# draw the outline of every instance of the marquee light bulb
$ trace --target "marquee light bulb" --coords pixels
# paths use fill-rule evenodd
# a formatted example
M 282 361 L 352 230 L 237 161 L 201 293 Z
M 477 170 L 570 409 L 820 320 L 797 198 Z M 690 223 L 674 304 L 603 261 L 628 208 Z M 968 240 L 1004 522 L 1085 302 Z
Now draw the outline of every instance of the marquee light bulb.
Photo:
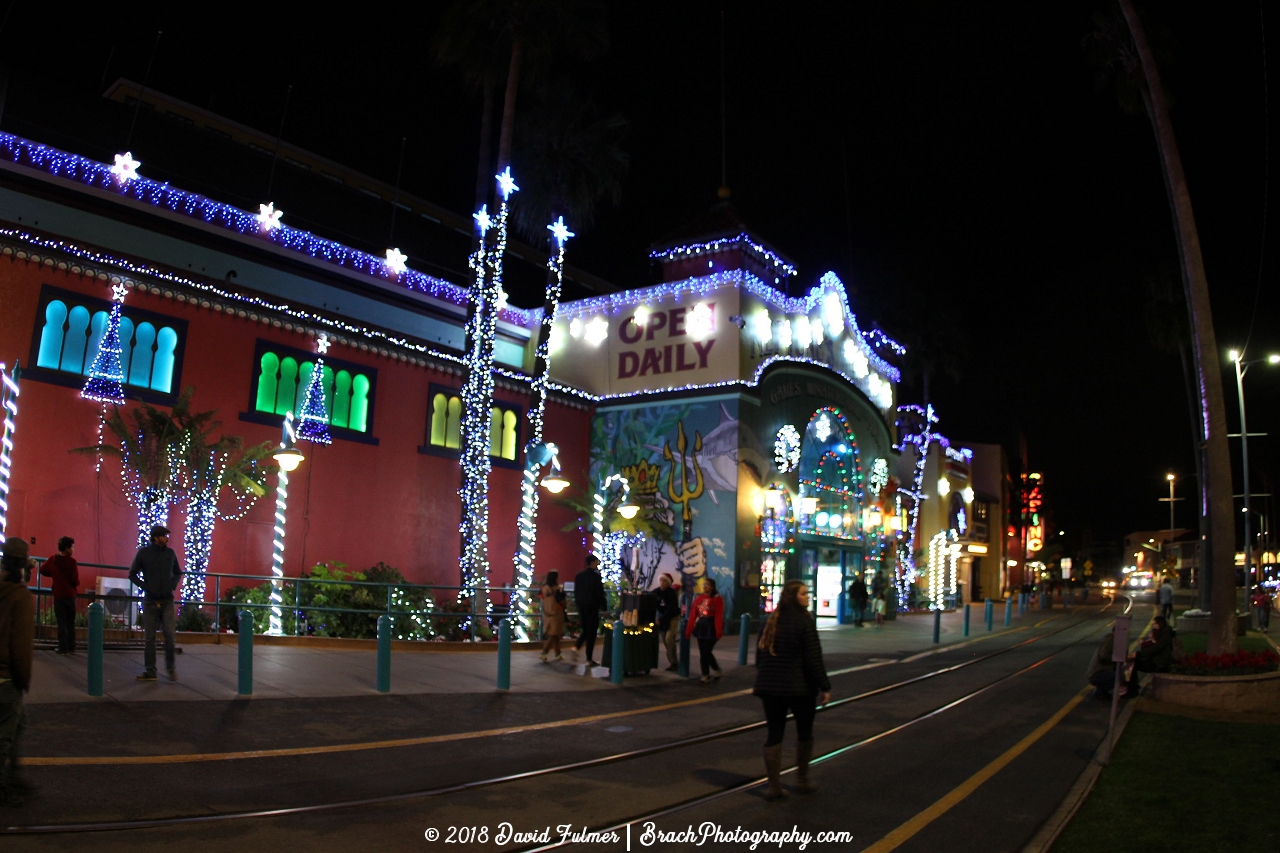
M 711 334 L 714 330 L 714 318 L 713 311 L 707 303 L 698 303 L 688 314 L 686 320 L 686 329 L 689 335 L 696 340 L 702 340 Z
M 637 327 L 643 328 L 648 322 L 650 315 L 649 310 L 644 306 L 638 306 L 633 316 L 632 321 Z
M 763 344 L 769 342 L 772 337 L 772 321 L 767 310 L 762 310 L 753 314 L 751 320 L 753 332 L 758 341 Z
M 801 315 L 793 320 L 794 330 L 793 337 L 798 347 L 802 349 L 808 349 L 812 342 L 812 338 L 808 315 Z
M 950 481 L 944 477 L 939 479 L 937 486 L 937 490 L 940 497 L 944 497 L 950 493 Z
M 972 487 L 966 486 L 962 492 L 962 496 L 966 504 L 972 504 L 975 498 L 975 493 Z
M 584 331 L 585 340 L 593 346 L 597 346 L 608 338 L 608 322 L 600 317 L 596 317 L 586 324 Z
M 789 349 L 792 342 L 792 328 L 790 322 L 784 317 L 777 321 L 775 332 L 775 338 L 780 349 Z

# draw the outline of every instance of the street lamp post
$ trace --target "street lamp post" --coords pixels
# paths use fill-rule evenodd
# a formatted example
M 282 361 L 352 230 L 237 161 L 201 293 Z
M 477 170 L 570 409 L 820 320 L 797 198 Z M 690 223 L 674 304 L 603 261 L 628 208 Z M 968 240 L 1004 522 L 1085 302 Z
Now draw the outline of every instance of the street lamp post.
M 1249 435 L 1247 427 L 1245 401 L 1243 387 L 1243 378 L 1249 366 L 1264 361 L 1272 365 L 1280 364 L 1280 354 L 1273 354 L 1264 359 L 1247 362 L 1243 360 L 1243 353 L 1233 350 L 1228 354 L 1234 365 L 1239 406 L 1243 477 L 1244 523 L 1245 590 L 1247 603 L 1250 587 L 1250 577 L 1252 570 L 1250 501 L 1249 464 L 1247 439 Z
M 273 577 L 270 601 L 269 633 L 276 636 L 283 634 L 282 613 L 282 593 L 283 589 L 285 532 L 289 474 L 302 463 L 304 456 L 295 444 L 294 416 L 291 411 L 286 414 L 282 427 L 282 440 L 274 457 L 279 467 L 274 531 L 272 573 Z
M 1173 549 L 1175 522 L 1175 502 L 1182 499 L 1175 497 L 1175 490 L 1176 476 L 1171 472 L 1165 475 L 1169 486 L 1169 498 L 1159 498 L 1160 502 L 1169 502 L 1169 535 L 1168 539 L 1170 556 L 1173 556 Z

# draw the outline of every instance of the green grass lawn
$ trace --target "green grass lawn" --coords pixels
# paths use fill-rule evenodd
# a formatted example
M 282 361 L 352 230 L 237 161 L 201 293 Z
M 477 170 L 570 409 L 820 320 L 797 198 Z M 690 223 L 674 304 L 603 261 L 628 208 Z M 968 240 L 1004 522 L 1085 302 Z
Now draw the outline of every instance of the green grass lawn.
M 1123 733 L 1110 766 L 1104 769 L 1093 791 L 1052 848 L 1052 853 L 1130 852 L 1203 853 L 1280 850 L 1280 823 L 1274 818 L 1274 804 L 1280 789 L 1280 725 L 1219 722 L 1142 712 L 1135 714 Z
M 1207 633 L 1185 633 L 1179 632 L 1176 637 L 1181 643 L 1186 655 L 1207 651 Z M 1272 650 L 1271 646 L 1264 636 L 1251 632 L 1246 636 L 1236 638 L 1239 651 L 1258 652 Z

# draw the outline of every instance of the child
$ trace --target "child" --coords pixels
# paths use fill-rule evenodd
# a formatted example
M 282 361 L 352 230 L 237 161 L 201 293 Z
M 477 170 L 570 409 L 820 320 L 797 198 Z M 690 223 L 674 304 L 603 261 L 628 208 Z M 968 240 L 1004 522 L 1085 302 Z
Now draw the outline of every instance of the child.
M 884 619 L 886 608 L 885 594 L 881 592 L 876 594 L 873 607 L 875 619 L 876 627 L 882 627 L 884 623 Z

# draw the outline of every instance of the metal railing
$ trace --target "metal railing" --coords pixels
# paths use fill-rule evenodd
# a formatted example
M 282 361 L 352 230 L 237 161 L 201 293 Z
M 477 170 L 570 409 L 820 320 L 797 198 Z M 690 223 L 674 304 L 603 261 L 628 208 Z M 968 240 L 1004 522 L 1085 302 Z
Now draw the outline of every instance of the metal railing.
M 464 599 L 469 606 L 457 609 L 459 593 L 467 587 L 346 579 L 298 577 L 274 578 L 270 576 L 223 573 L 205 573 L 206 600 L 181 602 L 182 606 L 214 611 L 211 632 L 234 631 L 235 614 L 242 609 L 257 611 L 279 609 L 284 620 L 292 624 L 291 636 L 326 635 L 327 623 L 313 619 L 313 615 L 331 614 L 367 618 L 372 629 L 360 631 L 376 637 L 376 619 L 382 615 L 398 618 L 430 620 L 432 633 L 437 633 L 438 620 L 457 620 L 456 633 L 471 641 L 496 640 L 496 634 L 490 623 L 509 615 L 512 598 L 520 588 L 513 586 L 492 586 L 489 591 L 489 611 L 485 619 L 484 602 L 473 596 Z M 314 603 L 315 593 L 304 597 L 306 587 L 376 588 L 385 591 L 385 605 L 374 607 L 337 607 Z M 264 584 L 279 583 L 282 602 L 278 604 L 241 601 L 223 597 L 223 579 L 238 581 L 227 590 L 258 587 Z M 80 592 L 76 598 L 86 606 L 94 600 L 131 602 L 124 627 L 136 627 L 138 606 L 144 599 L 130 579 L 128 596 Z M 34 573 L 37 625 L 52 624 L 45 601 L 53 593 L 38 572 Z M 129 567 L 112 564 L 78 563 L 81 567 L 122 573 L 121 579 L 128 579 Z M 536 625 L 541 639 L 541 618 L 538 610 L 528 613 L 531 628 Z M 401 599 L 417 596 L 417 606 L 404 606 L 397 601 L 397 592 Z M 539 587 L 524 588 L 529 601 L 535 600 Z M 566 615 L 576 615 L 576 608 L 569 608 Z M 77 607 L 77 616 L 84 612 L 84 608 Z M 223 614 L 230 614 L 224 626 Z M 212 601 L 207 598 L 210 589 L 213 593 Z M 35 558 L 39 563 L 48 558 Z

